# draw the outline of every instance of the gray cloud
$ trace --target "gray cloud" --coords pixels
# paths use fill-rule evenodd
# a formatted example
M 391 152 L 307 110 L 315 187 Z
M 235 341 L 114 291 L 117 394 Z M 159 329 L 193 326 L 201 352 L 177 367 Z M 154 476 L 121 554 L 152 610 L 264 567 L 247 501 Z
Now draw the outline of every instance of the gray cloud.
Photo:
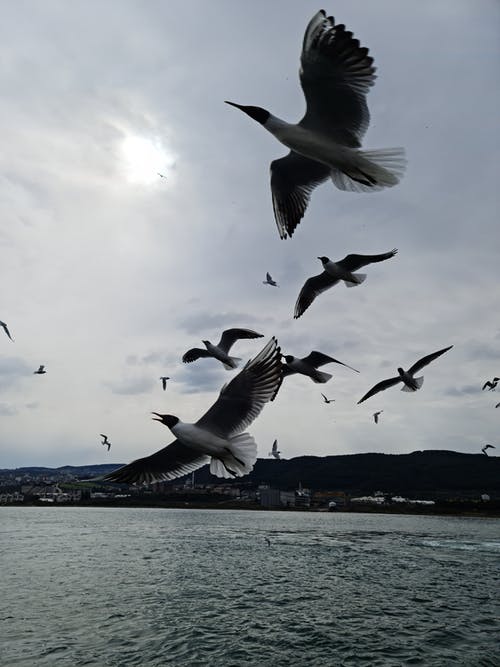
M 6 403 L 0 403 L 0 416 L 12 416 L 18 413 L 18 409 L 16 407 Z
M 105 382 L 106 386 L 108 386 L 114 394 L 129 395 L 148 393 L 152 390 L 155 385 L 154 380 L 148 377 L 139 377 L 137 378 L 128 378 L 113 382 Z

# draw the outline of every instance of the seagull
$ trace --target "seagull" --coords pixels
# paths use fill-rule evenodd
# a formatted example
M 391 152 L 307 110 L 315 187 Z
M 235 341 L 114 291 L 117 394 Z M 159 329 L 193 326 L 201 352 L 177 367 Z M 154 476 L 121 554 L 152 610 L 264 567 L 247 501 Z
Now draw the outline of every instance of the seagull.
M 500 403 L 498 403 L 495 405 L 495 409 L 496 408 L 500 407 Z
M 166 178 L 167 177 L 159 172 L 157 172 L 157 175 L 162 178 Z
M 276 448 L 278 447 L 278 443 L 277 439 L 275 439 L 272 446 L 272 451 L 267 455 L 274 457 L 274 458 L 279 460 L 280 458 L 280 451 Z
M 267 544 L 270 548 L 271 545 L 271 542 L 269 538 L 267 537 L 265 537 L 265 540 Z
M 40 365 L 39 368 L 32 374 L 45 374 L 46 372 L 45 367 L 44 365 Z
M 375 424 L 378 424 L 379 419 L 379 415 L 384 411 L 382 410 L 375 412 L 373 415 L 374 420 Z
M 262 283 L 272 286 L 279 287 L 276 281 L 272 279 L 272 277 L 268 271 L 266 274 L 266 280 Z
M 284 356 L 286 363 L 283 370 L 283 377 L 297 373 L 308 376 L 316 383 L 325 383 L 332 378 L 332 375 L 324 372 L 318 371 L 317 368 L 325 364 L 334 362 L 347 367 L 356 372 L 358 371 L 344 363 L 322 353 L 317 351 L 312 351 L 308 356 L 300 359 L 289 354 Z
M 274 336 L 253 360 L 249 361 L 239 373 L 222 389 L 218 398 L 209 410 L 194 424 L 184 423 L 176 416 L 156 414 L 156 420 L 169 427 L 176 438 L 172 443 L 154 454 L 137 460 L 105 476 L 106 481 L 132 483 L 148 483 L 175 479 L 210 463 L 210 472 L 218 477 L 229 478 L 240 477 L 249 473 L 253 468 L 257 455 L 257 446 L 252 436 L 244 431 L 260 413 L 266 403 L 275 397 L 282 381 L 281 350 Z
M 404 149 L 400 148 L 360 151 L 361 141 L 369 125 L 370 117 L 365 98 L 376 77 L 372 58 L 350 31 L 320 10 L 311 20 L 306 28 L 301 55 L 300 80 L 307 106 L 306 114 L 298 124 L 290 124 L 259 107 L 226 102 L 242 111 L 259 123 L 290 150 L 289 154 L 271 163 L 271 187 L 274 213 L 280 237 L 284 239 L 292 235 L 304 215 L 313 189 L 330 178 L 335 186 L 343 191 L 372 192 L 396 185 L 405 169 Z
M 107 451 L 109 451 L 111 446 L 111 444 L 108 439 L 108 436 L 104 434 L 100 434 L 101 437 L 103 438 L 102 445 L 107 445 Z
M 159 378 L 162 382 L 162 386 L 164 391 L 166 390 L 167 384 L 167 380 L 168 380 L 171 378 L 167 376 L 162 376 Z
M 301 290 L 295 306 L 294 318 L 299 318 L 312 303 L 317 296 L 342 280 L 347 287 L 353 287 L 362 283 L 366 278 L 366 274 L 358 273 L 352 273 L 360 268 L 369 264 L 386 260 L 394 256 L 399 251 L 395 248 L 389 252 L 375 255 L 364 255 L 352 254 L 348 255 L 338 262 L 333 262 L 326 256 L 318 257 L 323 266 L 323 272 L 306 280 Z
M 335 401 L 335 399 L 328 399 L 322 392 L 321 394 L 323 398 L 325 403 L 328 404 Z
M 6 323 L 2 321 L 0 321 L 0 328 L 1 326 L 4 330 L 6 334 L 11 341 L 14 341 L 10 333 Z
M 488 455 L 486 450 L 490 448 L 495 448 L 495 446 L 493 446 L 490 444 L 486 444 L 481 450 L 484 455 L 488 456 Z
M 421 358 L 406 371 L 399 367 L 397 370 L 399 375 L 396 377 L 381 381 L 369 390 L 358 402 L 358 405 L 377 393 L 385 390 L 403 381 L 402 391 L 413 392 L 422 387 L 424 377 L 415 378 L 414 374 L 423 368 L 453 347 L 453 345 L 445 348 Z
M 253 339 L 263 337 L 263 335 L 248 329 L 233 328 L 224 331 L 218 344 L 214 345 L 208 340 L 202 340 L 207 349 L 193 348 L 189 350 L 183 355 L 182 360 L 185 363 L 190 363 L 202 357 L 212 357 L 222 362 L 226 370 L 230 370 L 236 368 L 241 359 L 236 357 L 230 357 L 228 353 L 235 341 L 241 339 Z
M 490 381 L 486 381 L 482 388 L 483 392 L 487 387 L 489 391 L 496 390 L 497 385 L 500 380 L 500 378 L 499 377 L 495 377 Z

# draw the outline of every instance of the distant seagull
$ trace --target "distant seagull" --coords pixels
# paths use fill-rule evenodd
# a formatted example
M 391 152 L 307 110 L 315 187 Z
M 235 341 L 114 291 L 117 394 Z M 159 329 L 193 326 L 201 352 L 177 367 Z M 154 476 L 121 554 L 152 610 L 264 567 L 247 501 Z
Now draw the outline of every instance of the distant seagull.
M 328 399 L 322 392 L 321 394 L 324 400 L 324 402 L 328 404 L 335 401 L 335 399 Z
M 0 327 L 2 327 L 7 335 L 11 341 L 14 341 L 10 333 L 6 323 L 2 321 L 0 321 Z
M 104 434 L 100 434 L 103 439 L 102 443 L 100 444 L 105 445 L 107 445 L 107 451 L 109 451 L 111 446 L 111 444 L 108 439 L 108 436 Z
M 497 385 L 500 380 L 500 378 L 499 377 L 495 377 L 490 381 L 486 381 L 482 388 L 483 392 L 487 387 L 489 391 L 496 390 Z
M 104 480 L 129 483 L 148 483 L 175 479 L 210 463 L 210 472 L 218 477 L 231 478 L 246 475 L 252 470 L 257 456 L 257 446 L 252 436 L 243 432 L 260 413 L 266 403 L 274 398 L 282 381 L 281 351 L 274 336 L 255 358 L 247 363 L 244 367 L 221 391 L 217 400 L 207 412 L 194 424 L 180 422 L 177 416 L 154 413 L 160 422 L 169 427 L 176 438 L 171 444 L 150 456 L 139 459 L 105 476 Z
M 278 285 L 276 281 L 272 279 L 272 277 L 268 271 L 266 274 L 266 280 L 262 283 L 268 285 L 278 287 Z
M 373 415 L 374 420 L 375 424 L 378 424 L 379 419 L 379 415 L 384 411 L 382 410 L 375 412 Z
M 45 374 L 46 372 L 45 367 L 44 365 L 40 365 L 39 368 L 32 374 Z
M 262 108 L 226 102 L 244 112 L 258 122 L 291 151 L 288 155 L 271 163 L 271 185 L 274 214 L 281 239 L 291 237 L 305 213 L 312 192 L 316 186 L 330 179 L 338 189 L 360 192 L 371 192 L 396 185 L 405 168 L 404 149 L 397 148 L 363 151 L 359 150 L 363 136 L 369 124 L 370 116 L 366 102 L 366 96 L 376 77 L 372 58 L 350 31 L 320 10 L 309 22 L 304 37 L 301 58 L 300 80 L 307 104 L 306 114 L 298 124 L 290 124 L 274 116 Z
M 308 356 L 301 359 L 290 355 L 283 356 L 286 362 L 283 371 L 283 377 L 297 373 L 308 376 L 316 383 L 325 383 L 331 379 L 332 375 L 324 372 L 318 371 L 317 368 L 328 363 L 336 363 L 344 366 L 356 372 L 358 371 L 344 363 L 317 351 L 312 351 Z
M 484 455 L 488 456 L 488 455 L 486 450 L 490 448 L 495 448 L 495 446 L 493 446 L 490 444 L 486 444 L 481 450 Z
M 500 407 L 500 403 L 498 403 L 495 405 L 495 409 L 496 408 Z
M 352 254 L 348 255 L 343 259 L 337 262 L 332 262 L 327 256 L 317 257 L 322 262 L 324 270 L 322 273 L 307 279 L 301 290 L 295 306 L 294 318 L 299 318 L 311 304 L 317 296 L 342 280 L 347 287 L 353 287 L 362 283 L 366 278 L 366 274 L 357 274 L 353 272 L 364 266 L 369 264 L 386 260 L 392 257 L 398 252 L 396 248 L 389 252 L 375 255 L 364 255 Z
M 162 386 L 164 391 L 166 390 L 167 384 L 167 380 L 168 380 L 171 378 L 167 376 L 162 376 L 159 378 L 162 382 Z
M 265 537 L 265 540 L 267 544 L 270 548 L 271 545 L 271 542 L 269 538 L 267 537 Z
M 423 383 L 423 377 L 414 378 L 414 374 L 423 368 L 453 347 L 453 345 L 450 346 L 424 357 L 419 360 L 406 371 L 399 367 L 398 369 L 398 376 L 380 382 L 370 389 L 358 402 L 358 405 L 377 393 L 385 390 L 403 381 L 402 391 L 413 392 L 419 389 Z
M 227 371 L 236 368 L 241 359 L 236 357 L 230 357 L 228 353 L 233 344 L 240 339 L 253 339 L 263 337 L 263 335 L 248 329 L 233 328 L 224 331 L 218 344 L 214 345 L 207 340 L 202 341 L 207 349 L 193 348 L 189 350 L 183 355 L 182 360 L 185 363 L 190 363 L 202 357 L 212 357 L 222 362 Z
M 276 438 L 273 443 L 271 453 L 270 451 L 268 455 L 274 457 L 274 458 L 279 460 L 280 458 L 280 453 L 281 453 L 278 449 L 278 442 Z
M 161 178 L 165 178 L 167 177 L 159 172 L 157 172 L 157 175 L 161 177 Z

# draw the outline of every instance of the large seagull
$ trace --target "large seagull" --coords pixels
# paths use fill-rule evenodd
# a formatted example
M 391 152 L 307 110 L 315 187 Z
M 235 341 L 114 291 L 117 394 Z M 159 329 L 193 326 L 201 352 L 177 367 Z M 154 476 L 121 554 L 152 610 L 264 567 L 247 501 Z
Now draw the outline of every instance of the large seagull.
M 396 185 L 404 171 L 405 164 L 403 148 L 395 148 L 361 151 L 361 141 L 369 125 L 370 117 L 365 98 L 376 77 L 372 58 L 350 31 L 320 10 L 311 20 L 306 28 L 301 55 L 300 80 L 307 106 L 305 116 L 296 124 L 288 123 L 262 108 L 226 102 L 242 111 L 261 124 L 291 151 L 287 155 L 271 163 L 271 186 L 274 214 L 281 239 L 291 237 L 305 213 L 311 194 L 315 187 L 330 179 L 338 189 L 359 192 L 372 192 Z
M 244 431 L 260 413 L 266 403 L 275 397 L 281 383 L 283 370 L 280 348 L 274 336 L 256 357 L 248 362 L 245 366 L 221 391 L 217 401 L 195 424 L 183 423 L 177 416 L 154 413 L 159 421 L 168 427 L 176 438 L 172 443 L 154 454 L 134 461 L 105 476 L 104 480 L 133 484 L 172 480 L 193 471 L 210 462 L 210 472 L 218 477 L 231 478 L 244 476 L 252 470 L 257 456 L 257 446 L 252 436 Z

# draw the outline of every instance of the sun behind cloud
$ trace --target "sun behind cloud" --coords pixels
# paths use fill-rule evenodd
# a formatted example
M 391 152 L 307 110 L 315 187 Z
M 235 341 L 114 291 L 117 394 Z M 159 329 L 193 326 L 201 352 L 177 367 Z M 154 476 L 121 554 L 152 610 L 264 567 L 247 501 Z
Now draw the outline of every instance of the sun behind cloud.
M 175 157 L 167 151 L 157 137 L 149 138 L 136 135 L 128 135 L 123 140 L 121 144 L 121 151 L 124 164 L 124 170 L 128 181 L 135 184 L 149 185 L 157 181 L 162 177 L 168 177 L 168 173 L 175 164 Z

